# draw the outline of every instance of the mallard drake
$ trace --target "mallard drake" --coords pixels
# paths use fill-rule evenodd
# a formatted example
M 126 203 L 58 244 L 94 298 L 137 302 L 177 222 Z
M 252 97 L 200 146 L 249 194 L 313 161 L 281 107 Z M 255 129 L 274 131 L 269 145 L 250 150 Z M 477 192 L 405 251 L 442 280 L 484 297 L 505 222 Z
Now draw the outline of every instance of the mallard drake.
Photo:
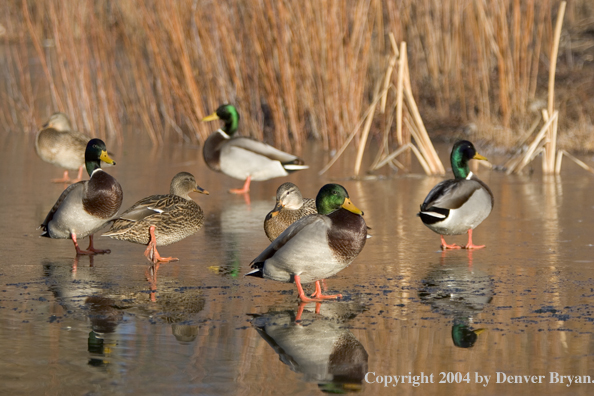
M 471 159 L 488 160 L 478 153 L 471 142 L 464 140 L 455 143 L 452 150 L 450 159 L 452 168 L 455 178 L 440 182 L 430 191 L 420 208 L 418 215 L 426 226 L 435 232 L 441 235 L 441 249 L 457 249 L 462 248 L 455 244 L 450 245 L 446 244 L 443 235 L 458 235 L 468 232 L 468 243 L 463 248 L 470 249 L 477 249 L 482 248 L 486 245 L 473 245 L 472 240 L 472 231 L 491 213 L 494 202 L 493 194 L 487 185 L 469 170 L 468 161 Z
M 291 182 L 287 182 L 278 187 L 276 195 L 276 204 L 272 211 L 267 214 L 264 223 L 264 229 L 267 236 L 271 242 L 275 239 L 287 228 L 292 224 L 303 217 L 317 213 L 316 205 L 314 199 L 307 198 L 303 198 L 299 188 Z
M 319 281 L 335 274 L 345 268 L 354 260 L 364 247 L 367 233 L 367 227 L 362 216 L 363 212 L 353 205 L 345 188 L 337 184 L 326 184 L 318 193 L 316 199 L 317 214 L 309 215 L 292 224 L 261 253 L 250 265 L 254 270 L 245 275 L 287 282 L 296 282 L 299 298 L 305 302 L 340 298 L 340 295 L 326 296 L 322 295 Z M 305 283 L 316 282 L 316 290 L 311 299 L 305 296 L 301 282 Z
M 109 156 L 104 142 L 99 139 L 93 139 L 88 142 L 85 152 L 86 168 L 91 180 L 78 182 L 67 187 L 58 199 L 40 227 L 44 231 L 41 236 L 60 239 L 72 239 L 78 256 L 84 254 L 110 253 L 110 250 L 98 250 L 93 248 L 93 234 L 101 228 L 114 217 L 121 206 L 123 198 L 122 188 L 116 179 L 101 169 L 100 160 L 115 166 L 115 162 Z M 86 251 L 80 249 L 77 242 L 77 238 L 83 238 L 87 236 L 90 238 L 90 244 Z
M 360 391 L 365 375 L 368 371 L 368 354 L 361 342 L 345 327 L 346 319 L 336 318 L 331 311 L 328 317 L 326 311 L 344 303 L 326 304 L 315 303 L 315 311 L 308 306 L 304 311 L 302 303 L 297 314 L 293 311 L 271 310 L 264 315 L 254 314 L 251 323 L 258 333 L 274 350 L 279 356 L 279 360 L 290 367 L 292 371 L 303 374 L 299 381 L 315 382 L 324 393 L 339 394 Z M 359 312 L 345 310 L 343 313 L 351 315 L 349 319 L 355 317 Z
M 35 144 L 36 151 L 39 157 L 44 161 L 65 169 L 63 179 L 53 179 L 52 182 L 71 182 L 76 183 L 82 179 L 82 174 L 85 163 L 85 151 L 90 138 L 73 130 L 70 121 L 67 116 L 63 113 L 58 112 L 53 114 L 37 134 Z M 77 178 L 73 181 L 69 179 L 68 170 L 78 170 L 79 170 Z
M 228 103 L 219 107 L 216 112 L 202 119 L 202 121 L 211 121 L 219 119 L 224 122 L 224 126 L 210 135 L 204 143 L 203 156 L 208 167 L 213 170 L 241 180 L 245 180 L 244 186 L 240 189 L 230 189 L 230 193 L 248 193 L 251 180 L 260 181 L 285 176 L 292 172 L 308 168 L 301 159 L 291 154 L 286 153 L 264 143 L 248 137 L 234 136 L 238 128 L 239 114 L 236 108 Z
M 198 204 L 190 198 L 189 193 L 196 192 L 209 195 L 208 191 L 198 186 L 193 175 L 187 172 L 180 172 L 173 177 L 170 186 L 170 193 L 166 195 L 154 195 L 141 199 L 124 212 L 116 219 L 108 232 L 102 235 L 117 239 L 147 245 L 145 255 L 152 263 L 175 261 L 179 259 L 171 257 L 161 257 L 157 250 L 157 246 L 165 246 L 179 241 L 197 232 L 202 226 L 204 222 L 204 213 Z

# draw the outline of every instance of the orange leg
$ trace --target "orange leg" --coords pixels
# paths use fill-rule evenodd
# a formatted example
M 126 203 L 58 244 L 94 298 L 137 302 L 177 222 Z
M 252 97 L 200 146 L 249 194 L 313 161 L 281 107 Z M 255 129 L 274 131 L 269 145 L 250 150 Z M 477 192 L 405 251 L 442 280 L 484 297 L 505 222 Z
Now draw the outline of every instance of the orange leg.
M 149 231 L 150 235 L 150 239 L 146 250 L 144 254 L 147 258 L 150 261 L 154 264 L 162 262 L 167 262 L 178 261 L 178 258 L 168 257 L 161 257 L 157 251 L 157 247 L 156 238 L 154 233 L 155 229 L 155 226 L 150 226 Z
M 63 178 L 59 179 L 52 179 L 51 181 L 55 183 L 68 183 L 72 180 L 70 180 L 68 170 L 65 170 L 64 173 Z
M 294 275 L 294 279 L 298 290 L 298 295 L 302 302 L 321 302 L 321 300 L 316 298 L 312 299 L 306 296 L 301 284 L 300 277 L 299 275 Z M 316 282 L 316 288 L 319 287 L 319 283 Z
M 102 254 L 107 253 L 107 254 L 111 253 L 111 250 L 109 249 L 102 250 L 98 249 L 95 249 L 93 245 L 93 235 L 90 235 L 89 238 L 90 241 L 87 250 L 95 253 Z
M 79 246 L 77 241 L 76 234 L 72 232 L 71 237 L 72 238 L 76 251 L 77 255 L 93 255 L 99 253 L 101 254 L 106 253 L 110 253 L 110 249 L 104 250 L 93 249 L 93 235 L 90 235 L 90 242 L 89 247 L 85 250 L 81 250 Z
M 155 263 L 157 264 L 150 265 L 145 272 L 145 274 L 146 278 L 150 285 L 150 293 L 149 297 L 152 302 L 156 302 L 156 293 L 155 295 L 157 288 L 157 272 L 159 268 L 159 263 Z
M 245 194 L 249 192 L 249 189 L 251 180 L 251 176 L 248 176 L 242 188 L 240 189 L 230 189 L 229 191 L 230 193 L 239 194 Z
M 468 244 L 463 248 L 468 249 L 480 249 L 485 247 L 485 245 L 474 245 L 472 242 L 472 234 L 473 230 L 469 228 L 468 233 Z
M 300 322 L 304 309 L 307 304 L 308 303 L 302 302 L 300 302 L 299 305 L 297 313 L 295 318 L 295 322 Z M 321 304 L 320 302 L 316 302 L 315 314 L 320 314 Z
M 441 236 L 441 246 L 442 250 L 451 249 L 460 249 L 462 248 L 458 245 L 454 244 L 449 245 L 446 243 L 444 238 L 443 235 L 439 235 Z
M 83 170 L 86 167 L 83 165 L 82 164 L 79 168 L 77 178 L 74 180 L 72 180 L 72 183 L 76 183 L 82 180 Z
M 322 295 L 322 293 L 320 285 L 320 281 L 316 281 L 315 286 L 316 284 L 316 289 L 314 293 L 311 297 L 322 300 L 327 299 L 335 299 L 342 298 L 342 294 L 332 295 Z M 324 281 L 324 288 L 326 291 L 325 283 Z

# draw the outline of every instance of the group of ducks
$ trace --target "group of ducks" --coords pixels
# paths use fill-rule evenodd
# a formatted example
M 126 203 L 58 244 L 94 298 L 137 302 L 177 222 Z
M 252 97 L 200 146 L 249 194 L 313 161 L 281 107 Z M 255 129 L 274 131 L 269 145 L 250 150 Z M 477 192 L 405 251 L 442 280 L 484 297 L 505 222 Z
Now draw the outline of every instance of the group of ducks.
M 117 215 L 123 200 L 123 191 L 118 181 L 101 168 L 101 163 L 116 165 L 108 153 L 104 142 L 99 139 L 90 139 L 72 130 L 69 120 L 63 113 L 55 113 L 36 135 L 36 151 L 43 160 L 67 169 L 79 169 L 79 180 L 84 165 L 91 179 L 73 183 L 64 190 L 41 225 L 45 237 L 73 240 L 77 255 L 111 252 L 93 248 L 93 234 L 111 222 L 111 228 L 104 236 L 146 245 L 145 256 L 154 264 L 178 260 L 172 257 L 160 257 L 156 247 L 172 244 L 197 232 L 204 223 L 204 212 L 189 194 L 193 192 L 208 194 L 189 172 L 180 172 L 172 178 L 169 194 L 151 196 L 141 199 L 121 214 Z M 275 208 L 265 217 L 264 230 L 271 243 L 251 264 L 252 271 L 245 275 L 296 283 L 300 300 L 306 302 L 338 298 L 342 295 L 323 295 L 320 281 L 332 276 L 351 264 L 365 246 L 368 228 L 363 218 L 363 212 L 352 203 L 346 189 L 338 184 L 327 184 L 320 189 L 315 199 L 304 198 L 295 184 L 283 183 L 277 191 Z M 473 159 L 485 160 L 469 141 L 458 141 L 452 149 L 451 162 L 455 179 L 442 181 L 432 189 L 424 201 L 418 214 L 425 225 L 440 234 L 443 249 L 462 248 L 457 245 L 447 245 L 442 235 L 455 235 L 469 232 L 467 249 L 483 248 L 472 243 L 472 230 L 490 214 L 493 206 L 493 196 L 488 186 L 469 171 L 468 160 Z M 234 105 L 223 105 L 202 121 L 221 120 L 225 124 L 205 141 L 203 149 L 204 159 L 209 168 L 245 181 L 243 188 L 229 191 L 233 193 L 248 193 L 251 182 L 285 176 L 291 172 L 308 168 L 300 158 L 248 137 L 233 136 L 238 129 L 239 115 Z M 305 295 L 302 283 L 313 283 L 317 286 L 311 298 Z M 87 236 L 91 239 L 87 250 L 80 249 L 77 240 Z M 69 181 L 66 171 L 60 182 Z

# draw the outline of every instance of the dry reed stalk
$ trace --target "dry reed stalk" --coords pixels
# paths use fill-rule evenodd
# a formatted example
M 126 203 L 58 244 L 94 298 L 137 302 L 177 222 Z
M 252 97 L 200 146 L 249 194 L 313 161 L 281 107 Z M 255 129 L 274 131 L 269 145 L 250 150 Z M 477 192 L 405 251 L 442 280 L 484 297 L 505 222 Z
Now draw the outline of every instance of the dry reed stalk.
M 0 7 L 13 17 L 2 21 L 9 33 L 27 31 L 41 65 L 42 82 L 25 61 L 28 57 L 27 36 L 20 50 L 8 50 L 11 77 L 0 83 L 8 109 L 0 112 L 14 130 L 25 124 L 37 127 L 37 120 L 56 110 L 67 111 L 76 124 L 102 135 L 125 122 L 149 122 L 157 144 L 170 138 L 169 130 L 176 130 L 175 138 L 204 140 L 212 126 L 198 123 L 199 118 L 225 101 L 236 103 L 242 113 L 241 133 L 271 140 L 282 148 L 301 146 L 309 135 L 321 140 L 325 148 L 340 147 L 373 99 L 373 82 L 381 78 L 393 57 L 384 36 L 391 31 L 410 48 L 410 66 L 415 72 L 410 82 L 413 92 L 420 92 L 419 103 L 432 103 L 439 118 L 488 122 L 523 125 L 526 109 L 540 88 L 538 70 L 541 48 L 549 48 L 554 39 L 550 18 L 552 3 L 529 0 L 478 1 L 467 4 L 452 0 L 339 2 L 328 0 L 298 3 L 286 0 L 254 2 L 224 0 L 203 8 L 198 1 L 181 0 L 170 5 L 163 2 L 130 0 L 106 4 L 91 1 L 25 2 L 6 2 Z M 56 48 L 43 48 L 45 38 L 56 42 Z M 44 92 L 50 92 L 53 104 L 44 103 Z M 515 143 L 519 137 L 509 136 L 509 141 Z M 148 78 L 142 83 L 135 82 L 136 78 Z
M 564 155 L 573 161 L 579 166 L 585 170 L 589 172 L 594 173 L 594 169 L 589 166 L 582 161 L 577 158 L 566 151 L 564 150 L 559 150 L 557 153 L 556 165 L 555 174 L 560 174 L 563 154 Z
M 324 168 L 318 172 L 318 176 L 324 174 L 338 159 L 341 156 L 360 129 L 364 122 L 372 115 L 372 111 L 374 111 L 377 104 L 381 99 L 383 92 L 377 94 L 374 100 L 356 125 L 352 132 L 347 138 L 341 147 Z
M 554 39 L 552 47 L 549 72 L 548 93 L 548 104 L 547 106 L 548 114 L 552 114 L 554 110 L 554 88 L 558 49 L 559 43 L 565 11 L 566 3 L 564 0 L 560 4 L 555 28 Z M 545 146 L 545 157 L 543 161 L 543 173 L 550 174 L 555 172 L 556 147 L 557 141 L 557 121 L 556 119 L 551 128 L 549 128 L 547 139 Z
M 404 56 L 399 56 L 398 65 L 397 89 L 396 110 L 396 115 L 397 129 L 396 133 L 397 139 L 397 143 L 401 145 L 410 143 L 410 136 L 411 135 L 407 134 L 408 140 L 403 135 L 402 127 L 403 107 L 404 74 L 405 63 L 407 58 Z M 401 42 L 400 54 L 406 53 L 406 42 Z M 396 56 L 398 55 L 397 51 L 397 46 L 395 45 L 395 41 L 392 41 L 392 46 Z
M 363 129 L 362 135 L 357 154 L 355 162 L 354 172 L 355 176 L 359 175 L 361 164 L 366 145 L 373 120 L 377 103 L 375 100 L 370 107 L 368 113 Z M 380 100 L 387 94 L 379 95 L 379 89 L 380 85 L 377 83 L 374 96 L 377 97 L 379 96 Z M 385 92 L 389 89 L 386 87 Z
M 407 102 L 407 106 L 417 126 L 420 130 L 419 139 L 417 142 L 423 155 L 427 161 L 431 170 L 431 174 L 445 174 L 445 170 L 431 142 L 423 122 L 414 98 L 412 91 L 406 53 L 402 54 L 405 63 L 404 94 Z
M 53 77 L 49 69 L 46 58 L 39 39 L 32 24 L 26 0 L 23 0 L 22 3 L 23 13 L 29 33 L 36 51 L 49 84 L 53 99 L 57 108 L 63 108 L 62 102 L 55 86 Z
M 388 155 L 383 159 L 376 164 L 371 167 L 370 170 L 375 170 L 380 168 L 384 166 L 389 162 L 393 160 L 401 154 L 412 148 L 410 143 L 405 145 L 401 146 L 396 150 Z
M 390 112 L 388 115 L 388 120 L 384 124 L 384 131 L 381 146 L 376 155 L 376 157 L 370 167 L 370 170 L 374 170 L 383 157 L 389 155 L 389 146 L 390 138 L 389 140 L 390 132 L 391 128 L 394 121 L 394 112 Z
M 544 139 L 549 127 L 552 123 L 558 116 L 558 111 L 554 112 L 552 117 L 548 118 L 548 114 L 543 111 L 543 117 L 546 121 L 544 125 L 539 132 L 534 140 L 531 144 L 526 152 L 522 157 L 522 161 L 518 165 L 517 167 L 510 167 L 505 173 L 509 175 L 513 172 L 520 173 L 527 164 L 532 160 L 532 156 L 543 139 Z
M 521 137 L 516 145 L 518 147 L 522 147 L 534 132 L 540 123 L 541 117 L 540 115 L 537 115 L 531 126 L 523 136 Z M 518 163 L 522 160 L 522 156 L 517 156 L 509 159 L 502 167 L 507 170 L 507 169 L 512 168 L 518 165 Z

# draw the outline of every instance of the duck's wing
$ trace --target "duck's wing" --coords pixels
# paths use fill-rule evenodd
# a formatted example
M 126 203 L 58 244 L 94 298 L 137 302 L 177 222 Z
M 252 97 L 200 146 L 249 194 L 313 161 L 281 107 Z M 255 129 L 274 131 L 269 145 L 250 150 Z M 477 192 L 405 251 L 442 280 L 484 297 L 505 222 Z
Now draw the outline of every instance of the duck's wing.
M 432 189 L 421 206 L 421 211 L 425 211 L 431 208 L 457 209 L 464 205 L 477 189 L 482 188 L 481 184 L 474 180 L 460 179 L 451 179 L 440 182 Z
M 177 208 L 180 201 L 173 195 L 154 195 L 141 199 L 120 215 L 119 218 L 131 221 L 139 221 L 154 214 L 168 212 Z
M 84 152 L 85 148 L 86 150 L 87 143 L 92 139 L 82 133 L 75 131 L 71 131 L 67 134 L 67 138 L 69 141 L 73 146 L 82 147 Z
M 296 156 L 277 149 L 265 143 L 246 137 L 237 137 L 230 140 L 226 143 L 227 145 L 237 147 L 266 157 L 272 160 L 276 160 L 284 164 L 292 163 L 296 165 L 303 165 L 303 161 Z
M 329 227 L 328 222 L 332 222 L 326 216 L 315 214 L 302 218 L 290 226 L 282 233 L 257 257 L 251 262 L 251 268 L 260 268 L 262 263 L 274 255 L 279 250 L 299 234 L 302 232 L 308 232 L 308 229 L 315 227 Z
M 153 195 L 142 199 L 137 202 L 115 219 L 115 222 L 107 233 L 102 236 L 111 236 L 125 233 L 133 224 L 156 215 L 160 215 L 164 213 L 170 213 L 181 208 L 187 204 L 187 200 L 175 195 Z
M 308 198 L 304 198 L 303 201 L 303 205 L 301 209 L 303 213 L 308 214 L 306 215 L 318 213 L 317 212 L 316 202 L 315 199 Z
M 83 188 L 88 181 L 80 181 L 80 182 L 69 185 L 62 193 L 52 208 L 47 215 L 45 219 L 38 229 L 41 228 L 45 233 L 47 230 L 47 226 L 52 219 L 53 219 L 54 215 L 59 208 L 62 203 L 65 199 L 74 189 L 79 188 Z

